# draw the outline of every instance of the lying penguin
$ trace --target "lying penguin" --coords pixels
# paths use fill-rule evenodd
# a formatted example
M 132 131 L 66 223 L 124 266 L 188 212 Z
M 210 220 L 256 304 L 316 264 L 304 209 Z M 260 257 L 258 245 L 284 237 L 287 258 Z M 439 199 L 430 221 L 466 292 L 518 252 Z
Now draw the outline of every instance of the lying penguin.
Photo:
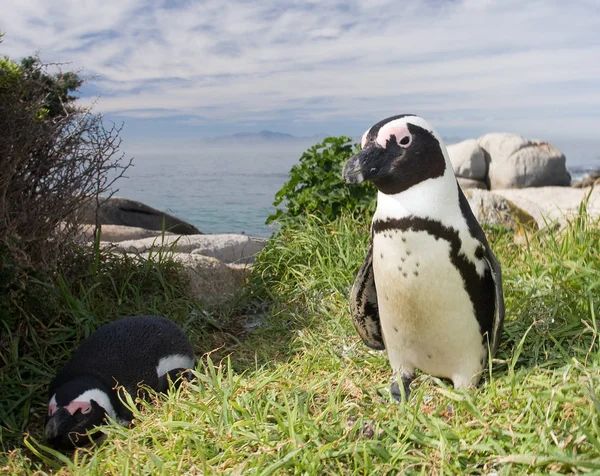
M 174 381 L 180 373 L 194 366 L 194 350 L 188 338 L 176 324 L 166 318 L 154 316 L 125 317 L 101 327 L 81 343 L 63 369 L 50 384 L 48 412 L 45 435 L 49 443 L 56 448 L 66 450 L 86 445 L 91 442 L 86 432 L 96 426 L 102 425 L 108 416 L 124 425 L 128 425 L 132 419 L 132 413 L 120 401 L 116 386 L 122 386 L 134 399 L 138 392 L 138 385 L 142 384 L 160 392 L 167 390 L 169 378 Z
M 362 150 L 346 162 L 342 176 L 347 183 L 372 182 L 378 189 L 377 207 L 372 221 L 370 247 L 351 291 L 350 307 L 355 327 L 366 345 L 375 349 L 387 351 L 394 376 L 391 390 L 394 397 L 400 401 L 402 393 L 396 378 L 399 371 L 406 399 L 417 369 L 434 376 L 450 379 L 457 389 L 477 385 L 490 353 L 497 351 L 503 327 L 504 305 L 500 265 L 490 248 L 485 236 L 457 182 L 447 151 L 438 133 L 423 119 L 415 115 L 399 115 L 382 120 L 366 131 L 361 140 Z

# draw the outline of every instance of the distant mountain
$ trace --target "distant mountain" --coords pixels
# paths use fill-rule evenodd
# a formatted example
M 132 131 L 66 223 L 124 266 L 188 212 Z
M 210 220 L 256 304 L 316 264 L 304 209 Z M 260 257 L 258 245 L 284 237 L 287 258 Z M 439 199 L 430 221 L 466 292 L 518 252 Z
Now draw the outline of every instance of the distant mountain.
M 268 130 L 264 130 L 259 132 L 243 132 L 209 138 L 208 141 L 213 142 L 231 142 L 235 143 L 238 142 L 250 142 L 279 143 L 303 141 L 306 141 L 313 138 L 305 137 L 297 137 L 291 134 L 278 132 Z
M 294 140 L 298 138 L 290 134 L 265 130 L 255 133 L 236 133 L 231 136 L 236 139 L 247 140 L 266 140 L 271 141 Z
M 221 136 L 211 137 L 205 140 L 211 143 L 221 143 L 225 142 L 230 143 L 281 143 L 298 142 L 315 144 L 330 136 L 326 134 L 319 134 L 311 136 L 305 136 L 299 137 L 291 134 L 267 130 L 257 132 L 242 132 Z M 443 137 L 444 143 L 447 145 L 459 142 L 465 139 L 458 137 Z M 362 136 L 352 138 L 354 142 L 360 142 Z

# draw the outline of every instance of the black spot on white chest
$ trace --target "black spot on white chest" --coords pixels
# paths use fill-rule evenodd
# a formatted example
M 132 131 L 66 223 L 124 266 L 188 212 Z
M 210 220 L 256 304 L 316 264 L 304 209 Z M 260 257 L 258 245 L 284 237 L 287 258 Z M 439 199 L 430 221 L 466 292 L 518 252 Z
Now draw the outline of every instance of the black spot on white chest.
M 375 259 L 379 261 L 380 267 L 384 267 L 392 271 L 395 269 L 399 277 L 408 278 L 409 276 L 418 277 L 421 270 L 422 262 L 428 260 L 427 246 L 423 239 L 413 232 L 409 230 L 391 230 L 383 233 L 375 234 L 373 238 L 376 255 Z

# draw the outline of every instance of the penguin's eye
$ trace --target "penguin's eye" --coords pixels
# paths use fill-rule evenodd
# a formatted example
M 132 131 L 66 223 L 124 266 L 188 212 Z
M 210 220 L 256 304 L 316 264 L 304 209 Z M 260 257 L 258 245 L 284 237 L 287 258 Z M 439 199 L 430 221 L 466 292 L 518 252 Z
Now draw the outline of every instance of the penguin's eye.
M 84 406 L 81 408 L 81 412 L 84 414 L 88 414 L 90 413 L 92 409 L 91 405 L 87 405 L 89 406 Z
M 399 144 L 400 145 L 404 147 L 408 147 L 410 145 L 411 141 L 411 137 L 409 136 L 404 136 L 400 139 Z

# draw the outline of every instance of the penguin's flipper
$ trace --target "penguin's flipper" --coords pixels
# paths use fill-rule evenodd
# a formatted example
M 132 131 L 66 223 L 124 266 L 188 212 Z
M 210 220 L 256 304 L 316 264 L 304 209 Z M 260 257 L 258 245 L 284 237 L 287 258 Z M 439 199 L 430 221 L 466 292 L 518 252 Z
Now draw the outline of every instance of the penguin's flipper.
M 503 294 L 501 268 L 499 263 L 489 247 L 487 247 L 484 257 L 490 269 L 495 288 L 495 310 L 491 337 L 490 342 L 490 347 L 492 355 L 495 353 L 499 345 L 504 323 L 505 310 Z
M 460 209 L 468 224 L 471 233 L 484 247 L 484 255 L 483 257 L 489 266 L 495 289 L 495 298 L 493 322 L 491 328 L 491 337 L 489 340 L 490 349 L 493 356 L 499 345 L 503 329 L 505 310 L 503 294 L 501 268 L 499 263 L 491 249 L 487 240 L 486 236 L 474 215 L 466 198 L 460 186 L 457 181 Z
M 370 243 L 367 255 L 359 271 L 351 291 L 350 300 L 350 310 L 355 328 L 366 345 L 371 348 L 377 350 L 384 350 L 385 346 L 382 335 L 374 276 L 372 262 L 372 243 Z

